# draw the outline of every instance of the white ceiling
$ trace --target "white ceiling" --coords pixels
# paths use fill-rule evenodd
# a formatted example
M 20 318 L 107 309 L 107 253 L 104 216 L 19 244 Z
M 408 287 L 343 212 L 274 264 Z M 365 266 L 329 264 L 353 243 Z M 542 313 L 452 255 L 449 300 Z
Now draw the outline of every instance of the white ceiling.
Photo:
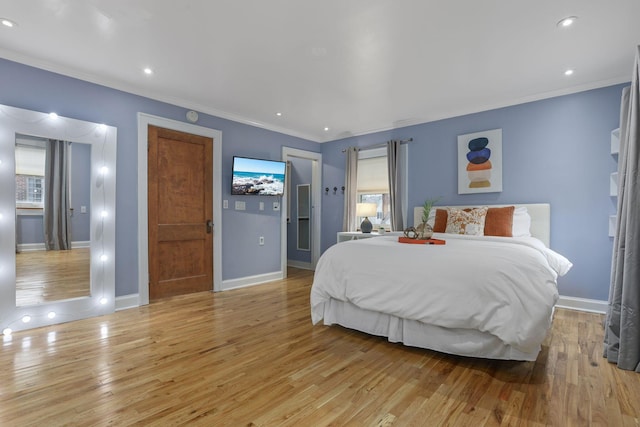
M 320 1 L 298 0 L 0 0 L 0 17 L 14 20 L 18 25 L 12 29 L 0 25 L 0 57 L 172 103 L 188 108 L 321 142 L 445 118 L 630 81 L 636 45 L 640 44 L 640 0 L 326 0 Z M 572 15 L 580 17 L 574 26 L 565 29 L 555 26 L 561 18 Z M 152 67 L 154 75 L 143 75 L 142 68 Z M 563 74 L 567 67 L 576 70 L 570 78 Z

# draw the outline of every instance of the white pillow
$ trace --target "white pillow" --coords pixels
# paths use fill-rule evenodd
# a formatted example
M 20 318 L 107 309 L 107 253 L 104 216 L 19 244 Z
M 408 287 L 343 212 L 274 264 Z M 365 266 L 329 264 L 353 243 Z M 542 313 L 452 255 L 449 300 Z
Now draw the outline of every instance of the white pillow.
M 427 222 L 428 226 L 429 224 L 433 229 L 435 222 L 436 211 L 437 209 L 434 205 L 430 210 Z
M 513 237 L 531 237 L 530 229 L 531 223 L 531 218 L 528 212 L 526 207 L 516 207 L 514 211 L 513 217 L 512 234 Z

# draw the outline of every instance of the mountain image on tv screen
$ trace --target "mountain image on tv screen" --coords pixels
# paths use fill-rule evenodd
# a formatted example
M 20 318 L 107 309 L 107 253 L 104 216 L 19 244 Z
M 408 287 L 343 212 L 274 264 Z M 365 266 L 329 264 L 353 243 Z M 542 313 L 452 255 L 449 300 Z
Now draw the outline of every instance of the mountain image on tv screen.
M 232 195 L 259 195 L 282 196 L 284 192 L 285 174 L 286 166 L 286 162 L 240 157 L 235 156 L 233 162 Z

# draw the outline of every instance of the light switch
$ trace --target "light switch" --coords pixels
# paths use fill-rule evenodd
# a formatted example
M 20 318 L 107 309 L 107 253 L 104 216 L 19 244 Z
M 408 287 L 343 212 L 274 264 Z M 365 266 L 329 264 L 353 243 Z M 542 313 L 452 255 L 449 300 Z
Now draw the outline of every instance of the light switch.
M 276 201 L 277 202 L 273 202 L 273 210 L 275 211 L 279 211 L 280 209 L 280 203 Z
M 223 209 L 228 209 L 229 205 L 228 204 L 228 200 L 223 200 Z
M 260 202 L 259 205 L 259 210 L 262 211 L 264 210 L 264 202 Z
M 87 213 L 87 207 L 85 206 L 81 206 L 80 210 L 83 214 Z
M 235 204 L 235 210 L 246 210 L 246 203 L 243 201 L 236 201 Z

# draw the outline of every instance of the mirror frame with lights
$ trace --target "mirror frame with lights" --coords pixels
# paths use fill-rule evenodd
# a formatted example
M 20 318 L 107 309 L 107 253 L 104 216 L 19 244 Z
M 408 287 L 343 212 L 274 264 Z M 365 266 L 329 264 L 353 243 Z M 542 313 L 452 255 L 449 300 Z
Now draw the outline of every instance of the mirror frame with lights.
M 112 313 L 115 308 L 115 220 L 117 128 L 105 125 L 2 105 L 0 105 L 0 182 L 4 183 L 0 187 L 0 330 L 6 336 L 10 336 L 12 332 Z M 90 262 L 90 296 L 21 307 L 16 306 L 16 258 L 15 149 L 16 134 L 20 134 L 64 140 L 91 145 Z

